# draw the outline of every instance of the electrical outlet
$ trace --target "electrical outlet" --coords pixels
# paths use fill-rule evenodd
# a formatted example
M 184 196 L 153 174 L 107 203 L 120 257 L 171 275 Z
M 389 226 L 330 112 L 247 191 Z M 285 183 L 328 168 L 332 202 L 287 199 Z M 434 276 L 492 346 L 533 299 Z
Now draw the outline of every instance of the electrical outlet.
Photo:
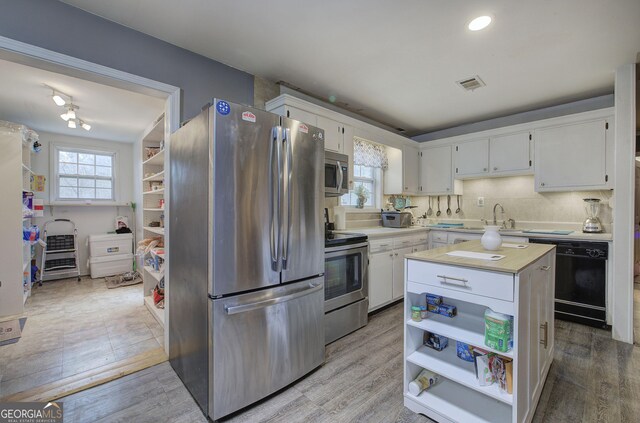
M 484 207 L 485 200 L 484 197 L 477 197 L 477 206 L 480 207 Z

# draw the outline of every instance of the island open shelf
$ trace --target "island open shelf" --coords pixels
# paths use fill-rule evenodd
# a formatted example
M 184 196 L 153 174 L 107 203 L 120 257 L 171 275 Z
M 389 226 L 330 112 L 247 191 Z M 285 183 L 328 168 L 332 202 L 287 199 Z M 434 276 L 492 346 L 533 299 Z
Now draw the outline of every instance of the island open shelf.
M 404 387 L 405 407 L 441 422 L 526 422 L 531 421 L 553 358 L 553 306 L 555 275 L 555 247 L 531 243 L 527 248 L 518 250 L 503 248 L 497 253 L 506 256 L 504 264 L 488 263 L 478 259 L 453 259 L 445 254 L 452 250 L 474 251 L 483 249 L 478 240 L 405 255 L 405 292 Z M 463 360 L 456 355 L 456 341 L 513 360 L 512 394 L 500 390 L 497 383 L 483 387 L 478 382 L 474 363 Z M 484 344 L 484 312 L 488 309 L 513 317 L 513 348 L 505 353 L 490 348 Z M 429 313 L 426 319 L 414 322 L 411 318 L 411 305 L 426 305 L 426 293 L 443 296 L 444 303 L 457 306 L 457 315 L 450 317 Z M 439 381 L 416 397 L 408 391 L 409 384 L 424 368 L 439 375 Z M 449 338 L 447 347 L 439 351 L 423 345 L 425 331 Z

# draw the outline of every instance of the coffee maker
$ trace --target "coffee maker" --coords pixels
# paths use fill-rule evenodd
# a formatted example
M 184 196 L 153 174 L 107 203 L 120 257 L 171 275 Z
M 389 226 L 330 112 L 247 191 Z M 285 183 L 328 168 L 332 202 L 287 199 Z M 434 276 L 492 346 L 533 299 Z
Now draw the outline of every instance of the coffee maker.
M 583 224 L 583 232 L 588 233 L 598 233 L 602 232 L 602 225 L 598 217 L 598 215 L 600 208 L 600 199 L 592 198 L 586 198 L 582 200 L 586 203 L 585 206 L 585 210 L 587 214 L 587 217 Z

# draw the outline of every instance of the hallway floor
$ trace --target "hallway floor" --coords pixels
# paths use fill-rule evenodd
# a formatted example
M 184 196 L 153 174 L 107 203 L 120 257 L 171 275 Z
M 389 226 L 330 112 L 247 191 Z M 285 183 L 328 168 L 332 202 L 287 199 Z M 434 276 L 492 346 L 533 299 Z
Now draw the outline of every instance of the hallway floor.
M 84 276 L 79 283 L 75 278 L 45 282 L 42 287 L 34 286 L 26 305 L 26 323 L 19 342 L 0 347 L 0 398 L 103 366 L 161 347 L 164 343 L 163 330 L 143 304 L 143 293 L 142 284 L 107 290 L 104 279 L 91 279 Z

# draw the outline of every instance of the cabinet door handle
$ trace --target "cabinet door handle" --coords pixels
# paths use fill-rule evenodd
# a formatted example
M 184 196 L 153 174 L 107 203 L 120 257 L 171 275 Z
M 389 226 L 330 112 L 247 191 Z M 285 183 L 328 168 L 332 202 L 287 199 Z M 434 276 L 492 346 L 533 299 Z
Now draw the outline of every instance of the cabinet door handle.
M 545 185 L 545 184 L 543 181 L 540 185 L 544 187 Z
M 395 253 L 395 256 L 398 256 L 398 253 Z
M 493 170 L 496 171 L 498 170 L 498 167 L 494 167 Z
M 548 322 L 544 322 L 546 323 L 540 324 L 540 328 L 543 332 L 543 336 L 541 340 L 539 341 L 541 345 L 543 345 L 545 349 L 547 349 L 548 343 Z
M 546 266 L 542 266 L 540 269 L 544 271 L 546 271 L 550 270 L 551 267 L 548 265 L 544 265 Z
M 437 275 L 437 277 L 443 279 L 439 282 L 442 284 L 446 284 L 455 286 L 459 287 L 468 288 L 470 288 L 466 285 L 468 281 L 469 280 L 461 278 L 451 277 L 444 275 Z M 454 282 L 449 282 L 452 281 Z
M 393 253 L 392 253 L 388 256 L 393 257 Z
M 486 173 L 487 169 L 488 168 L 483 168 L 483 172 L 484 170 Z

